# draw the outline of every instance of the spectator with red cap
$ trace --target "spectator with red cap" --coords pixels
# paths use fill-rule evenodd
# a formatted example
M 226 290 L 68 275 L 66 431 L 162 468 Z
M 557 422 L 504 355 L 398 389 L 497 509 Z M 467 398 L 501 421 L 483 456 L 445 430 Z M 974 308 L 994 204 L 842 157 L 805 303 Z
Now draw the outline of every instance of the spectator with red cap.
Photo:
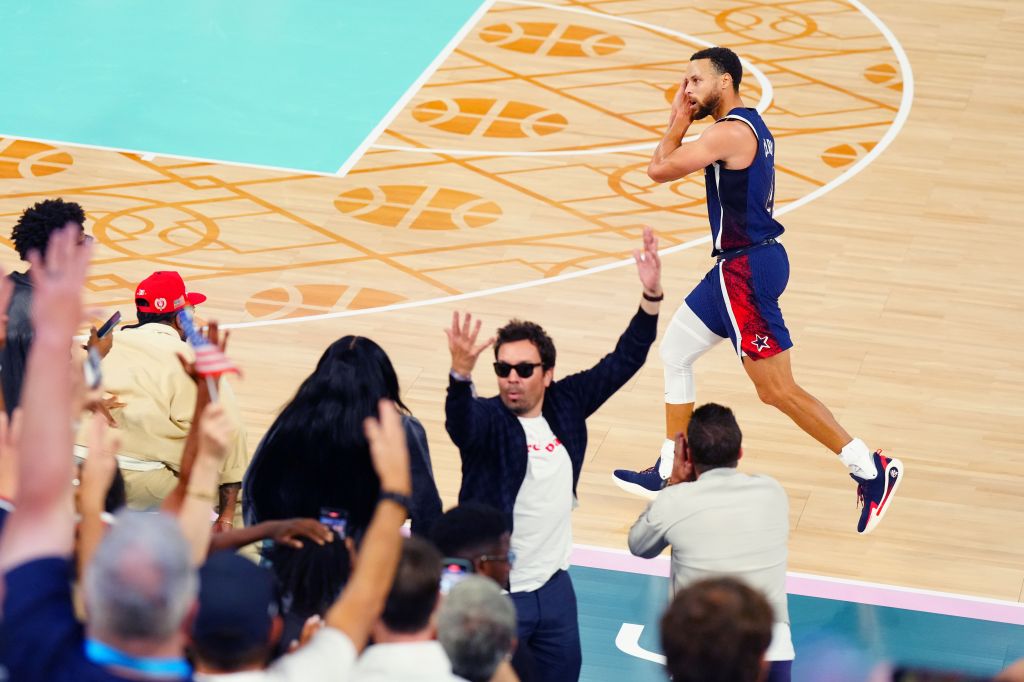
M 172 271 L 158 271 L 144 279 L 135 290 L 137 322 L 116 332 L 112 349 L 101 364 L 105 389 L 117 397 L 121 405 L 113 407 L 111 414 L 120 432 L 122 447 L 118 456 L 118 463 L 125 480 L 128 506 L 135 509 L 154 509 L 176 486 L 185 443 L 192 421 L 197 398 L 196 384 L 183 369 L 179 355 L 190 361 L 193 355 L 176 315 L 180 310 L 202 304 L 207 298 L 202 294 L 188 291 L 179 273 Z M 239 426 L 220 471 L 218 531 L 233 526 L 241 481 L 249 460 L 244 428 Z M 218 397 L 232 422 L 241 425 L 241 416 L 229 384 L 222 380 Z M 84 433 L 80 433 L 79 443 L 84 443 Z

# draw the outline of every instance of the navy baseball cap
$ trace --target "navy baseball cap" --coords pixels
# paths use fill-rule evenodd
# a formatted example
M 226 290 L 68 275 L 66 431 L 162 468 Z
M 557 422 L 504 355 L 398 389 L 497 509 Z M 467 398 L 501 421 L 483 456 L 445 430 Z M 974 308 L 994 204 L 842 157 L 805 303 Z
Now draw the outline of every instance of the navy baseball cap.
M 200 569 L 199 610 L 193 625 L 192 639 L 207 649 L 247 651 L 268 643 L 273 620 L 279 613 L 279 594 L 273 573 L 232 552 L 225 551 L 212 554 Z

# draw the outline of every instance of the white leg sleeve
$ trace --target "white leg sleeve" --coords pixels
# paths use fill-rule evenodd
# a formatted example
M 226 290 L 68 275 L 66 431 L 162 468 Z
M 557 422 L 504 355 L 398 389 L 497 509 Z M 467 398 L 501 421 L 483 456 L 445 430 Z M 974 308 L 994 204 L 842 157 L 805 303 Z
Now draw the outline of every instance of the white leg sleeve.
M 669 404 L 686 404 L 695 402 L 696 394 L 693 373 L 693 362 L 713 346 L 725 339 L 710 330 L 684 302 L 675 313 L 664 335 L 659 348 L 664 367 L 665 389 L 665 402 Z

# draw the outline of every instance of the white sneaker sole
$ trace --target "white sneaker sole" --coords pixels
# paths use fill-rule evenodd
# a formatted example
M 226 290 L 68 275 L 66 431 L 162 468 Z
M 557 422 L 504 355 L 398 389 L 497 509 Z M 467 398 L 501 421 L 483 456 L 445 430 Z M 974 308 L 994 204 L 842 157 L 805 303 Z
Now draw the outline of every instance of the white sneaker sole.
M 860 535 L 866 535 L 870 533 L 878 526 L 889 510 L 891 508 L 894 496 L 900 486 L 905 475 L 905 469 L 901 460 L 893 458 L 889 462 L 884 473 L 888 482 L 892 467 L 898 469 L 898 474 L 894 482 L 891 483 L 887 493 L 882 497 L 885 501 L 876 514 L 869 516 L 865 529 Z
M 656 498 L 659 491 L 651 491 L 638 484 L 624 481 L 621 480 L 612 473 L 612 479 L 619 488 L 631 494 L 652 500 Z

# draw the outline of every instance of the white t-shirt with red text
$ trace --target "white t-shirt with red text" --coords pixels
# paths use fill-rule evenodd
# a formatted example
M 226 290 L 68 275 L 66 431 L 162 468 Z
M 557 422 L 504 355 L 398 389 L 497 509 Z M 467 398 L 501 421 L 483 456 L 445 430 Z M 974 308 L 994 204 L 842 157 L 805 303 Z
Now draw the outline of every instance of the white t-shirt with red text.
M 527 473 L 514 503 L 513 514 L 514 529 L 511 538 L 511 548 L 517 556 L 510 578 L 510 592 L 534 591 L 542 586 L 559 570 L 568 569 L 572 545 L 571 513 L 574 507 L 572 464 L 568 452 L 555 435 L 544 417 L 528 418 L 519 417 L 526 436 L 528 460 Z

